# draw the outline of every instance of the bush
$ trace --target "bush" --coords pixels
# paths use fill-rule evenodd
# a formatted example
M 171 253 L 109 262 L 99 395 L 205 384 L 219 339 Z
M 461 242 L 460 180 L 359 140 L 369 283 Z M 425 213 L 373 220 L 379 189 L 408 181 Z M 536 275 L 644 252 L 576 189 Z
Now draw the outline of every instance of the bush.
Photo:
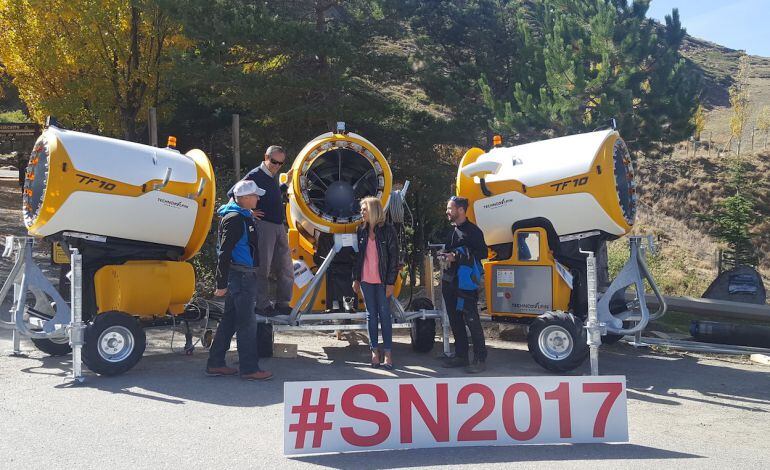
M 670 295 L 700 297 L 711 282 L 688 260 L 687 253 L 677 250 L 666 250 L 663 246 L 660 252 L 653 256 L 648 254 L 646 261 L 649 271 L 662 294 Z M 628 243 L 624 238 L 613 242 L 608 243 L 608 261 L 610 280 L 614 279 L 627 261 L 629 256 Z
M 21 110 L 12 110 L 14 111 L 0 112 L 0 123 L 19 123 L 32 122 Z
M 207 298 L 211 297 L 216 287 L 215 282 L 217 255 L 216 249 L 217 239 L 217 231 L 219 219 L 215 212 L 208 235 L 200 251 L 191 261 L 195 270 L 196 278 L 196 296 Z M 216 171 L 217 179 L 215 206 L 217 208 L 228 200 L 226 193 L 232 185 L 233 177 L 233 170 L 228 169 Z

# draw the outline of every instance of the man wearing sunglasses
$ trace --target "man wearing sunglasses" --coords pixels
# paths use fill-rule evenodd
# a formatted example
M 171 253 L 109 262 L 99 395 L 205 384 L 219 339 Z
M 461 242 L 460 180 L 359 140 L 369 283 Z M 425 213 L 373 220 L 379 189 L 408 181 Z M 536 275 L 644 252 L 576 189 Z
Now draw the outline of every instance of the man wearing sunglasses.
M 259 265 L 256 278 L 257 282 L 256 311 L 267 316 L 290 313 L 289 305 L 294 280 L 293 265 L 288 244 L 287 230 L 284 224 L 285 216 L 283 197 L 288 187 L 279 183 L 279 172 L 286 162 L 286 152 L 281 146 L 271 145 L 266 151 L 263 162 L 247 174 L 243 179 L 253 181 L 265 191 L 253 213 L 259 233 Z M 275 275 L 275 298 L 272 304 L 269 298 L 269 277 L 271 273 Z M 287 182 L 291 180 L 293 170 L 289 170 Z

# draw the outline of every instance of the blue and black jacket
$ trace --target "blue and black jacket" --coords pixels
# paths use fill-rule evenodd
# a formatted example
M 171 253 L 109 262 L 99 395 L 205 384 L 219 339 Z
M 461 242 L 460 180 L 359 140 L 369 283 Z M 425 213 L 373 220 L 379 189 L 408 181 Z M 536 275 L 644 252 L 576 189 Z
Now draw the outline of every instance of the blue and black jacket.
M 462 224 L 455 226 L 445 246 L 446 251 L 452 251 L 455 255 L 455 261 L 448 266 L 442 277 L 445 284 L 443 288 L 453 290 L 456 295 L 456 307 L 457 311 L 466 310 L 467 304 L 475 305 L 479 289 L 483 283 L 483 269 L 480 261 L 487 257 L 487 247 L 483 233 L 475 224 L 467 220 Z
M 217 248 L 218 258 L 216 274 L 216 287 L 221 290 L 227 287 L 230 268 L 232 264 L 254 269 L 259 265 L 258 234 L 251 211 L 238 206 L 233 200 L 221 206 L 217 212 L 221 219 L 218 230 L 218 241 Z

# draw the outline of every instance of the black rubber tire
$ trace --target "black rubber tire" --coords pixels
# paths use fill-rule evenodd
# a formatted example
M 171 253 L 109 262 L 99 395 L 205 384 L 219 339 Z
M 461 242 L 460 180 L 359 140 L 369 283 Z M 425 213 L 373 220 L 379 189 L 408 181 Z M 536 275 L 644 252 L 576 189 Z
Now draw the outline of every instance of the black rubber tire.
M 260 358 L 266 358 L 273 357 L 274 333 L 272 324 L 259 322 L 257 328 L 257 341 L 258 353 Z
M 581 365 L 587 357 L 589 352 L 586 331 L 581 321 L 570 313 L 558 312 L 547 312 L 534 319 L 529 327 L 528 340 L 528 348 L 535 361 L 544 368 L 550 371 L 559 373 L 573 370 Z M 558 358 L 550 357 L 540 348 L 540 335 L 549 327 L 567 334 L 572 342 L 572 349 L 567 356 Z
M 49 339 L 39 339 L 31 338 L 31 340 L 37 349 L 51 356 L 65 356 L 71 353 L 72 351 L 71 347 L 68 342 L 62 343 L 55 342 Z
M 435 319 L 418 319 L 412 320 L 412 327 L 410 330 L 411 341 L 413 350 L 417 352 L 424 353 L 430 352 L 433 348 L 435 343 L 436 325 Z M 434 305 L 430 299 L 422 297 L 414 299 L 410 305 L 409 311 L 418 311 L 422 309 L 429 310 L 434 309 Z
M 90 370 L 100 375 L 113 376 L 122 374 L 134 367 L 141 359 L 146 347 L 146 336 L 144 330 L 135 318 L 123 312 L 111 311 L 96 315 L 92 323 L 87 326 L 85 334 L 85 343 L 83 347 L 83 361 Z M 131 335 L 133 342 L 133 347 L 125 358 L 113 362 L 106 359 L 99 352 L 100 336 L 107 330 L 113 328 L 119 328 Z

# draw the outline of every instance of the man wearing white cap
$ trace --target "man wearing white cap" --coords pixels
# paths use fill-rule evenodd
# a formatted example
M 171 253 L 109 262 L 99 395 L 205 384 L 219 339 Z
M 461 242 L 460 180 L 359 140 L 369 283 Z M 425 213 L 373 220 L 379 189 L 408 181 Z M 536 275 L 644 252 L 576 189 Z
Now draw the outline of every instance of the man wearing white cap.
M 211 348 L 205 374 L 212 376 L 230 376 L 240 373 L 241 379 L 252 380 L 266 380 L 272 377 L 272 372 L 260 370 L 257 342 L 257 324 L 254 310 L 257 287 L 257 269 L 259 265 L 258 232 L 251 212 L 256 206 L 260 197 L 266 193 L 253 181 L 246 180 L 237 182 L 233 189 L 233 199 L 219 208 L 217 212 L 221 219 L 218 230 L 216 285 L 215 296 L 225 297 L 225 306 L 222 320 L 217 329 Z M 225 357 L 234 334 L 237 334 L 237 346 L 240 370 L 226 366 Z

